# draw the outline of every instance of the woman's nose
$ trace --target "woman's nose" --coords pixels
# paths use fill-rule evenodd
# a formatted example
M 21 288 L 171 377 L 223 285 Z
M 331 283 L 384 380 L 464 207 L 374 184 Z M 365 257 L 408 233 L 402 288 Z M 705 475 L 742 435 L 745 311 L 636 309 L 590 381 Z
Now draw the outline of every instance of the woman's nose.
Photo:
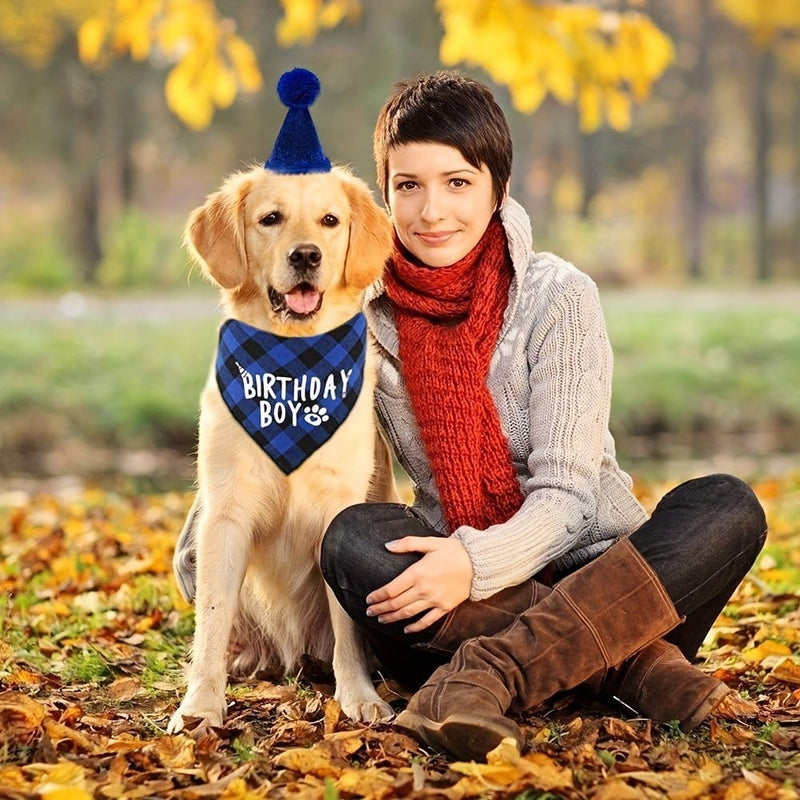
M 426 194 L 420 217 L 427 222 L 433 222 L 441 219 L 445 217 L 443 200 L 438 193 L 430 191 Z

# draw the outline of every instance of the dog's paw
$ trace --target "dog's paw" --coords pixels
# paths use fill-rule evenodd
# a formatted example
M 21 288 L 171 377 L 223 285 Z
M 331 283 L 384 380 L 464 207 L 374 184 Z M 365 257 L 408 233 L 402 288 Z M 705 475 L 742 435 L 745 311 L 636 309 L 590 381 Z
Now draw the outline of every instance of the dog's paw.
M 202 708 L 197 704 L 192 704 L 184 701 L 168 722 L 167 730 L 168 734 L 176 734 L 186 729 L 193 737 L 198 738 L 210 731 L 214 727 L 221 727 L 224 719 L 224 705 L 222 710 L 216 709 Z
M 358 696 L 345 693 L 336 697 L 344 714 L 350 719 L 357 722 L 370 723 L 387 722 L 393 718 L 395 713 L 391 706 L 383 700 L 374 691 L 366 696 L 362 693 Z

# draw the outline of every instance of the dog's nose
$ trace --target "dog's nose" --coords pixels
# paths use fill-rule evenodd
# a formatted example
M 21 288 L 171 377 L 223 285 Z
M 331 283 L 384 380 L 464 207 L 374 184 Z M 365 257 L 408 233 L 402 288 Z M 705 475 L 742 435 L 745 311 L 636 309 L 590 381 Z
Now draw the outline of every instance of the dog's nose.
M 319 267 L 322 259 L 322 254 L 319 248 L 313 244 L 301 244 L 294 248 L 289 254 L 288 259 L 290 266 L 296 269 L 303 270 L 312 270 Z

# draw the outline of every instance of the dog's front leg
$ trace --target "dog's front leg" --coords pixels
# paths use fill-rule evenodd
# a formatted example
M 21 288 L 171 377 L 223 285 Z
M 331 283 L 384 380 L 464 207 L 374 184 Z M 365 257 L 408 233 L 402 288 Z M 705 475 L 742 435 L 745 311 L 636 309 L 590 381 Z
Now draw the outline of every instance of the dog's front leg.
M 326 588 L 334 636 L 333 668 L 336 684 L 335 696 L 345 714 L 352 720 L 364 722 L 386 721 L 395 714 L 391 706 L 380 698 L 374 687 L 369 673 L 363 640 L 354 623 L 342 608 L 330 588 Z
M 252 534 L 250 522 L 229 517 L 213 516 L 204 509 L 198 528 L 196 614 L 196 621 L 193 652 L 186 696 L 168 724 L 168 731 L 175 734 L 185 726 L 185 718 L 200 718 L 201 722 L 193 731 L 197 733 L 222 724 L 226 711 L 225 693 L 227 682 L 227 652 L 234 619 L 238 609 L 240 590 L 246 569 Z

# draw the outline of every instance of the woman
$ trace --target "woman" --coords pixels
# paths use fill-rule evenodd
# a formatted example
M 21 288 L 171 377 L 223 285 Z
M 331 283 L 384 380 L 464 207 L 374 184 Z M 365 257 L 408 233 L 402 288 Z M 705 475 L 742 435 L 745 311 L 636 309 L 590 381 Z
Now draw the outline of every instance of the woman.
M 767 535 L 764 513 L 750 488 L 733 476 L 715 475 L 686 482 L 664 497 L 649 519 L 631 492 L 631 479 L 619 468 L 608 426 L 613 361 L 596 289 L 590 278 L 556 256 L 533 251 L 529 217 L 507 193 L 513 151 L 506 119 L 487 87 L 455 72 L 439 72 L 399 84 L 378 115 L 374 138 L 377 178 L 396 231 L 395 250 L 382 285 L 374 287 L 365 312 L 380 349 L 377 410 L 384 431 L 415 489 L 414 505 L 364 504 L 345 510 L 332 523 L 322 544 L 322 572 L 345 609 L 364 631 L 385 671 L 417 692 L 396 723 L 426 743 L 466 758 L 481 757 L 507 735 L 522 741 L 519 728 L 506 714 L 521 712 L 563 690 L 580 687 L 603 697 L 615 696 L 656 721 L 679 720 L 685 731 L 697 726 L 730 690 L 690 664 L 706 633 L 757 556 Z

